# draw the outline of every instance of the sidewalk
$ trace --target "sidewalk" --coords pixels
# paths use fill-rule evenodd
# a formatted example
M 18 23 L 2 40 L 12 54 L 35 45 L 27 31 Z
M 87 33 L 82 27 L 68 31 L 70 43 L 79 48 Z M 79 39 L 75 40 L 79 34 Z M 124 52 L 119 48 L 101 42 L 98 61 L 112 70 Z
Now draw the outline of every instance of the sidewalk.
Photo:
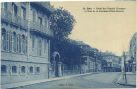
M 40 80 L 36 80 L 25 82 L 21 82 L 9 84 L 0 85 L 1 88 L 4 89 L 11 88 L 15 88 L 23 86 L 27 86 L 28 85 L 40 83 L 53 81 L 65 79 L 69 79 L 70 78 L 82 76 L 92 74 L 98 74 L 96 73 L 92 73 L 94 72 L 90 73 L 87 73 L 74 75 L 66 76 L 54 78 L 46 79 Z
M 122 73 L 118 80 L 117 83 L 118 84 L 126 86 L 136 87 L 136 74 L 131 72 L 127 72 L 126 74 L 127 80 L 127 84 L 125 84 L 125 80 L 123 79 L 123 75 Z

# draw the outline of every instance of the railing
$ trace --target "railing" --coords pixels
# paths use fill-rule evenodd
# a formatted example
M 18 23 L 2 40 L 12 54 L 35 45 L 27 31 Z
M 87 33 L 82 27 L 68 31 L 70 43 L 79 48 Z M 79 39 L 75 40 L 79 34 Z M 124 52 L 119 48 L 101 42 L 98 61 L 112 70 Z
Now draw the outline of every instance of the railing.
M 43 6 L 45 10 L 46 9 L 50 11 L 51 12 L 54 10 L 51 6 L 49 2 L 41 2 L 43 3 L 39 2 L 33 2 L 33 4 L 41 6 L 43 9 Z
M 30 22 L 30 27 L 31 31 L 42 32 L 42 30 L 39 24 L 35 22 Z
M 45 26 L 38 24 L 40 23 L 34 22 L 30 22 L 30 27 L 31 31 L 41 33 L 39 34 L 44 34 L 49 36 L 53 36 L 53 32 Z
M 23 28 L 27 29 L 28 23 L 28 21 L 23 19 L 21 19 L 21 17 L 17 15 L 17 16 L 12 15 L 11 11 L 7 10 L 8 9 L 1 8 L 1 20 L 5 22 L 13 24 L 17 26 L 21 26 Z
M 27 29 L 28 27 L 28 21 L 24 19 L 19 20 L 22 21 L 20 23 L 21 27 Z
M 80 74 L 80 70 L 63 70 L 63 76 L 70 75 Z
M 1 20 L 7 22 L 11 22 L 12 21 L 11 12 L 6 9 L 2 8 L 1 9 Z
M 20 26 L 21 23 L 20 22 L 21 20 L 19 16 L 16 16 L 12 15 L 12 21 L 11 19 L 12 24 L 17 25 L 15 26 Z
M 20 16 L 16 15 L 18 16 L 12 14 L 11 11 L 7 10 L 8 9 L 1 8 L 1 20 L 8 23 L 12 24 L 16 26 L 21 27 L 25 29 L 29 28 L 28 27 L 28 21 L 24 19 L 23 20 Z M 30 22 L 30 27 L 32 30 L 31 31 L 39 32 L 39 33 L 50 36 L 53 36 L 53 31 L 49 29 L 45 26 L 38 24 L 40 23 L 34 22 Z

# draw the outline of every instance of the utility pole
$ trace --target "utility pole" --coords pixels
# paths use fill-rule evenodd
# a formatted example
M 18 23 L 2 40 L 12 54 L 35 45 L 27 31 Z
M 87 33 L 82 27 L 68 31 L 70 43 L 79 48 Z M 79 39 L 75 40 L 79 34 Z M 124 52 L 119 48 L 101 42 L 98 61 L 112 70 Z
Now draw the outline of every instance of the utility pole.
M 126 56 L 124 51 L 123 56 L 124 66 L 123 77 L 125 81 L 125 84 L 127 84 L 127 80 L 126 73 Z
M 81 59 L 83 58 L 80 58 L 80 74 L 82 74 L 82 64 Z
M 96 55 L 96 51 L 94 49 L 94 53 L 95 61 L 95 72 L 97 72 L 97 60 Z
M 97 59 L 95 55 L 95 72 L 97 72 Z

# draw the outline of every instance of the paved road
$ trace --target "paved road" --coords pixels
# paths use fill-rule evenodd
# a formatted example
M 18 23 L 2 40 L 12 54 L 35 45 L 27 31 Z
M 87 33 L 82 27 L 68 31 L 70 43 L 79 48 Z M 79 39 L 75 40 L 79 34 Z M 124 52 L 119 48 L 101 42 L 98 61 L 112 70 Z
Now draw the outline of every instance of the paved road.
M 83 89 L 98 88 L 125 88 L 127 87 L 128 89 L 128 86 L 124 86 L 116 84 L 115 83 L 116 81 L 119 77 L 120 73 L 114 73 L 110 72 L 112 73 L 101 73 L 88 75 L 79 77 L 75 77 L 73 78 L 60 80 L 54 81 L 43 83 L 31 85 L 20 88 L 23 89 Z

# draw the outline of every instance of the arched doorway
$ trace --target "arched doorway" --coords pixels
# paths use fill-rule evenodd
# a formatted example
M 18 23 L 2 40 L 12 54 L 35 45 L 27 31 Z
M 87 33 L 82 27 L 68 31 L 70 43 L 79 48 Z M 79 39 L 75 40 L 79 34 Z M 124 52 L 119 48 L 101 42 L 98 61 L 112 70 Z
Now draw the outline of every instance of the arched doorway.
M 62 65 L 60 60 L 60 56 L 59 52 L 55 52 L 53 53 L 54 61 L 54 71 L 55 77 L 59 77 L 62 76 L 62 67 L 61 69 Z
M 59 77 L 59 70 L 57 69 L 59 69 L 58 65 L 59 61 L 59 57 L 58 53 L 55 57 L 55 77 Z

